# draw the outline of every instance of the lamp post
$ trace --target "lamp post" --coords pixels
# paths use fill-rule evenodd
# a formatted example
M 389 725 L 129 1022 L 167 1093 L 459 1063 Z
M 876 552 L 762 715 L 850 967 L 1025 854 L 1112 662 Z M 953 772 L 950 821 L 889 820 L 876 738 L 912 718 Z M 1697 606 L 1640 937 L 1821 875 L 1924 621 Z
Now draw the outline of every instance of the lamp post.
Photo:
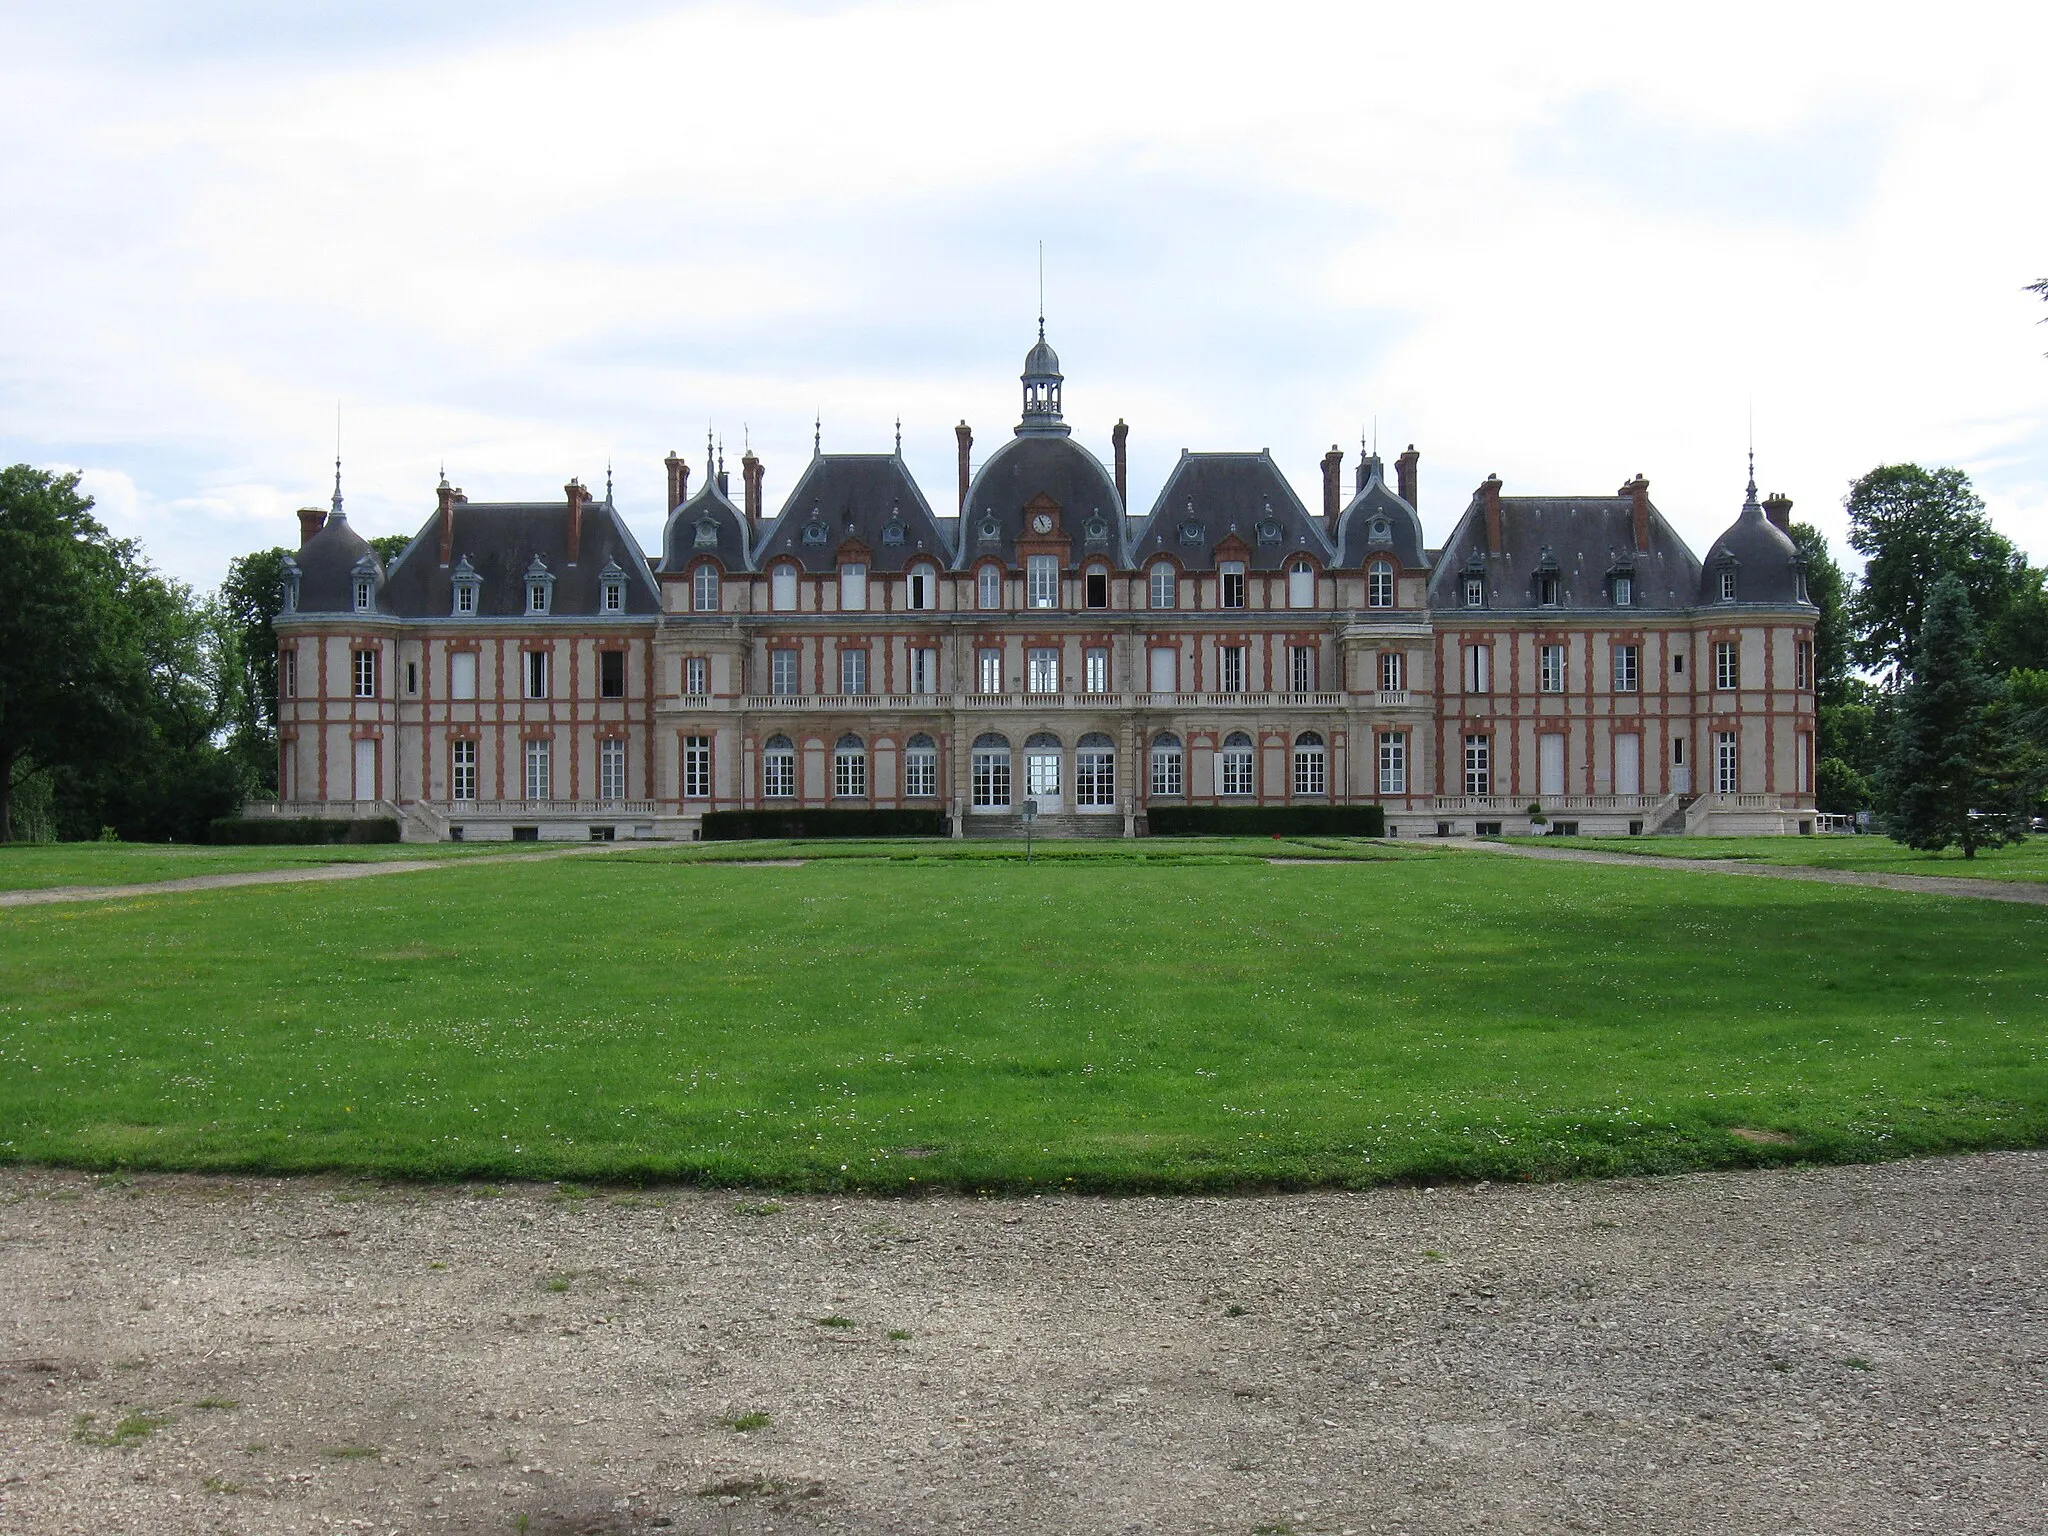
M 1026 834 L 1027 852 L 1027 864 L 1032 862 L 1032 827 L 1038 812 L 1038 802 L 1034 799 L 1027 799 L 1022 806 L 1022 818 Z

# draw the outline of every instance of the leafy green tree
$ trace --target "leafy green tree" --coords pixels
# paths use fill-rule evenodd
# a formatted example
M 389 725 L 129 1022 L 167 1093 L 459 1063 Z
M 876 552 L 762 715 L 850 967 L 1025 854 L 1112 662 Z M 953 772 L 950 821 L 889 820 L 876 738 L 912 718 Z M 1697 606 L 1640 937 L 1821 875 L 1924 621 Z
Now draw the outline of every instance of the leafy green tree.
M 1796 523 L 1789 532 L 1806 563 L 1807 595 L 1819 610 L 1814 637 L 1814 676 L 1817 700 L 1822 705 L 1842 702 L 1849 673 L 1849 650 L 1848 579 L 1833 558 L 1824 534 L 1812 524 Z
M 2009 605 L 1986 625 L 1984 662 L 1988 670 L 1997 675 L 2017 670 L 2048 671 L 2048 571 L 2030 567 L 2024 571 L 2020 590 Z
M 1912 666 L 1931 589 L 1947 574 L 1961 580 L 1978 625 L 1995 625 L 2028 587 L 2028 566 L 2018 550 L 1992 528 L 1966 474 L 1950 466 L 1929 471 L 1913 463 L 1876 468 L 1854 483 L 1845 502 L 1850 522 L 1850 543 L 1866 560 L 1864 576 L 1848 607 L 1856 632 L 1849 652 L 1853 661 L 1884 674 L 1888 688 L 1902 687 Z
M 387 568 L 410 543 L 412 535 L 383 535 L 372 537 L 366 541 L 376 553 L 378 559 Z
M 273 625 L 282 603 L 283 562 L 292 552 L 280 546 L 234 558 L 214 601 L 214 618 L 218 628 L 224 675 L 231 681 L 227 706 L 228 750 L 242 771 L 252 794 L 268 794 L 276 791 L 277 753 L 277 643 Z
M 1936 582 L 1927 597 L 1909 684 L 1899 701 L 1882 787 L 1888 831 L 1895 840 L 1926 851 L 1960 845 L 1967 859 L 1980 849 L 2024 837 L 2022 796 L 2010 757 L 2010 741 L 1998 728 L 1992 712 L 2001 692 L 1981 673 L 1977 658 L 1979 642 L 1970 597 L 1963 578 L 1951 572 Z

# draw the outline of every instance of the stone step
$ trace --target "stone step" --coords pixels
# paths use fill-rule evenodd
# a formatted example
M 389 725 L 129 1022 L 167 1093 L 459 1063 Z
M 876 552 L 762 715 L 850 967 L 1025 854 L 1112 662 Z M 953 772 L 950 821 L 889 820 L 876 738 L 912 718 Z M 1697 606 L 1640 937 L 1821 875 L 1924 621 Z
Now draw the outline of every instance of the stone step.
M 1123 833 L 1123 816 L 1118 813 L 1041 815 L 1033 822 L 1032 837 L 1041 839 L 1120 838 Z M 1025 835 L 1021 814 L 971 815 L 964 818 L 964 835 L 969 838 L 998 838 L 1022 840 Z

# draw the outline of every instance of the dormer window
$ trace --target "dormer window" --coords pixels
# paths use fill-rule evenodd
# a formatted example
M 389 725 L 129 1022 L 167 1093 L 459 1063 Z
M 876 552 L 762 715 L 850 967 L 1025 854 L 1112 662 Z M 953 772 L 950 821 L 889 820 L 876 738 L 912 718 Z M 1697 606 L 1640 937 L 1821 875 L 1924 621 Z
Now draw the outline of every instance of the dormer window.
M 602 583 L 601 608 L 605 614 L 619 614 L 625 611 L 625 581 L 621 578 L 607 577 Z
M 1539 572 L 1536 578 L 1536 598 L 1539 606 L 1555 606 L 1559 603 L 1560 577 L 1555 572 Z
M 1471 574 L 1463 577 L 1463 605 L 1468 608 L 1482 608 L 1485 604 L 1485 586 L 1483 576 Z
M 536 557 L 524 575 L 524 588 L 526 596 L 525 612 L 530 616 L 545 615 L 551 613 L 551 597 L 554 578 L 548 571 L 543 561 Z
M 1724 566 L 1719 574 L 1719 600 L 1725 602 L 1732 602 L 1736 600 L 1737 592 L 1737 570 L 1732 566 Z
M 301 576 L 300 570 L 295 560 L 287 554 L 281 562 L 280 600 L 282 611 L 287 614 L 296 612 L 299 600 Z
M 1806 571 L 1803 565 L 1794 568 L 1794 582 L 1795 600 L 1802 603 L 1809 602 Z
M 699 612 L 716 612 L 719 608 L 719 573 L 716 567 L 708 563 L 702 563 L 695 568 L 692 578 L 692 610 Z
M 481 579 L 465 555 L 457 564 L 451 578 L 452 593 L 451 611 L 454 616 L 463 617 L 475 616 L 479 610 Z
M 1611 601 L 1615 607 L 1629 607 L 1633 605 L 1633 575 L 1627 572 L 1617 572 L 1611 578 Z
M 822 545 L 828 542 L 829 530 L 826 524 L 818 519 L 814 509 L 813 520 L 805 525 L 802 535 L 803 542 L 808 545 Z
M 371 612 L 374 605 L 375 581 L 375 566 L 370 557 L 366 555 L 357 562 L 352 571 L 353 609 L 358 612 Z
M 354 606 L 356 611 L 361 612 L 369 611 L 372 607 L 373 595 L 373 583 L 365 579 L 358 579 L 354 585 Z

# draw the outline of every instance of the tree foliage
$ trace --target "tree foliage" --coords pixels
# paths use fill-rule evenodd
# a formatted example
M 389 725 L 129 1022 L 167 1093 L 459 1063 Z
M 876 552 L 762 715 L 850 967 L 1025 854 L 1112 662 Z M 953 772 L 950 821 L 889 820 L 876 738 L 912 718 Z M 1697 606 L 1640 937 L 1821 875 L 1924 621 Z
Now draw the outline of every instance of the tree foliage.
M 1813 646 L 1814 683 L 1818 702 L 1824 705 L 1842 702 L 1849 677 L 1849 581 L 1832 555 L 1823 532 L 1809 523 L 1794 523 L 1789 532 L 1805 563 L 1807 595 L 1818 609 Z
M 2025 836 L 2023 795 L 2010 754 L 2010 738 L 1993 715 L 2002 691 L 1983 675 L 1978 662 L 1979 637 L 1968 590 L 1961 575 L 1943 575 L 1927 594 L 1909 684 L 1899 699 L 1882 786 L 1890 836 L 1918 849 L 1937 850 L 1960 844 L 1967 859 L 1979 850 Z
M 283 547 L 275 547 L 234 558 L 216 597 L 226 667 L 234 684 L 227 705 L 228 746 L 254 793 L 275 793 L 277 767 L 277 644 L 273 623 L 282 605 L 283 562 L 291 552 Z

